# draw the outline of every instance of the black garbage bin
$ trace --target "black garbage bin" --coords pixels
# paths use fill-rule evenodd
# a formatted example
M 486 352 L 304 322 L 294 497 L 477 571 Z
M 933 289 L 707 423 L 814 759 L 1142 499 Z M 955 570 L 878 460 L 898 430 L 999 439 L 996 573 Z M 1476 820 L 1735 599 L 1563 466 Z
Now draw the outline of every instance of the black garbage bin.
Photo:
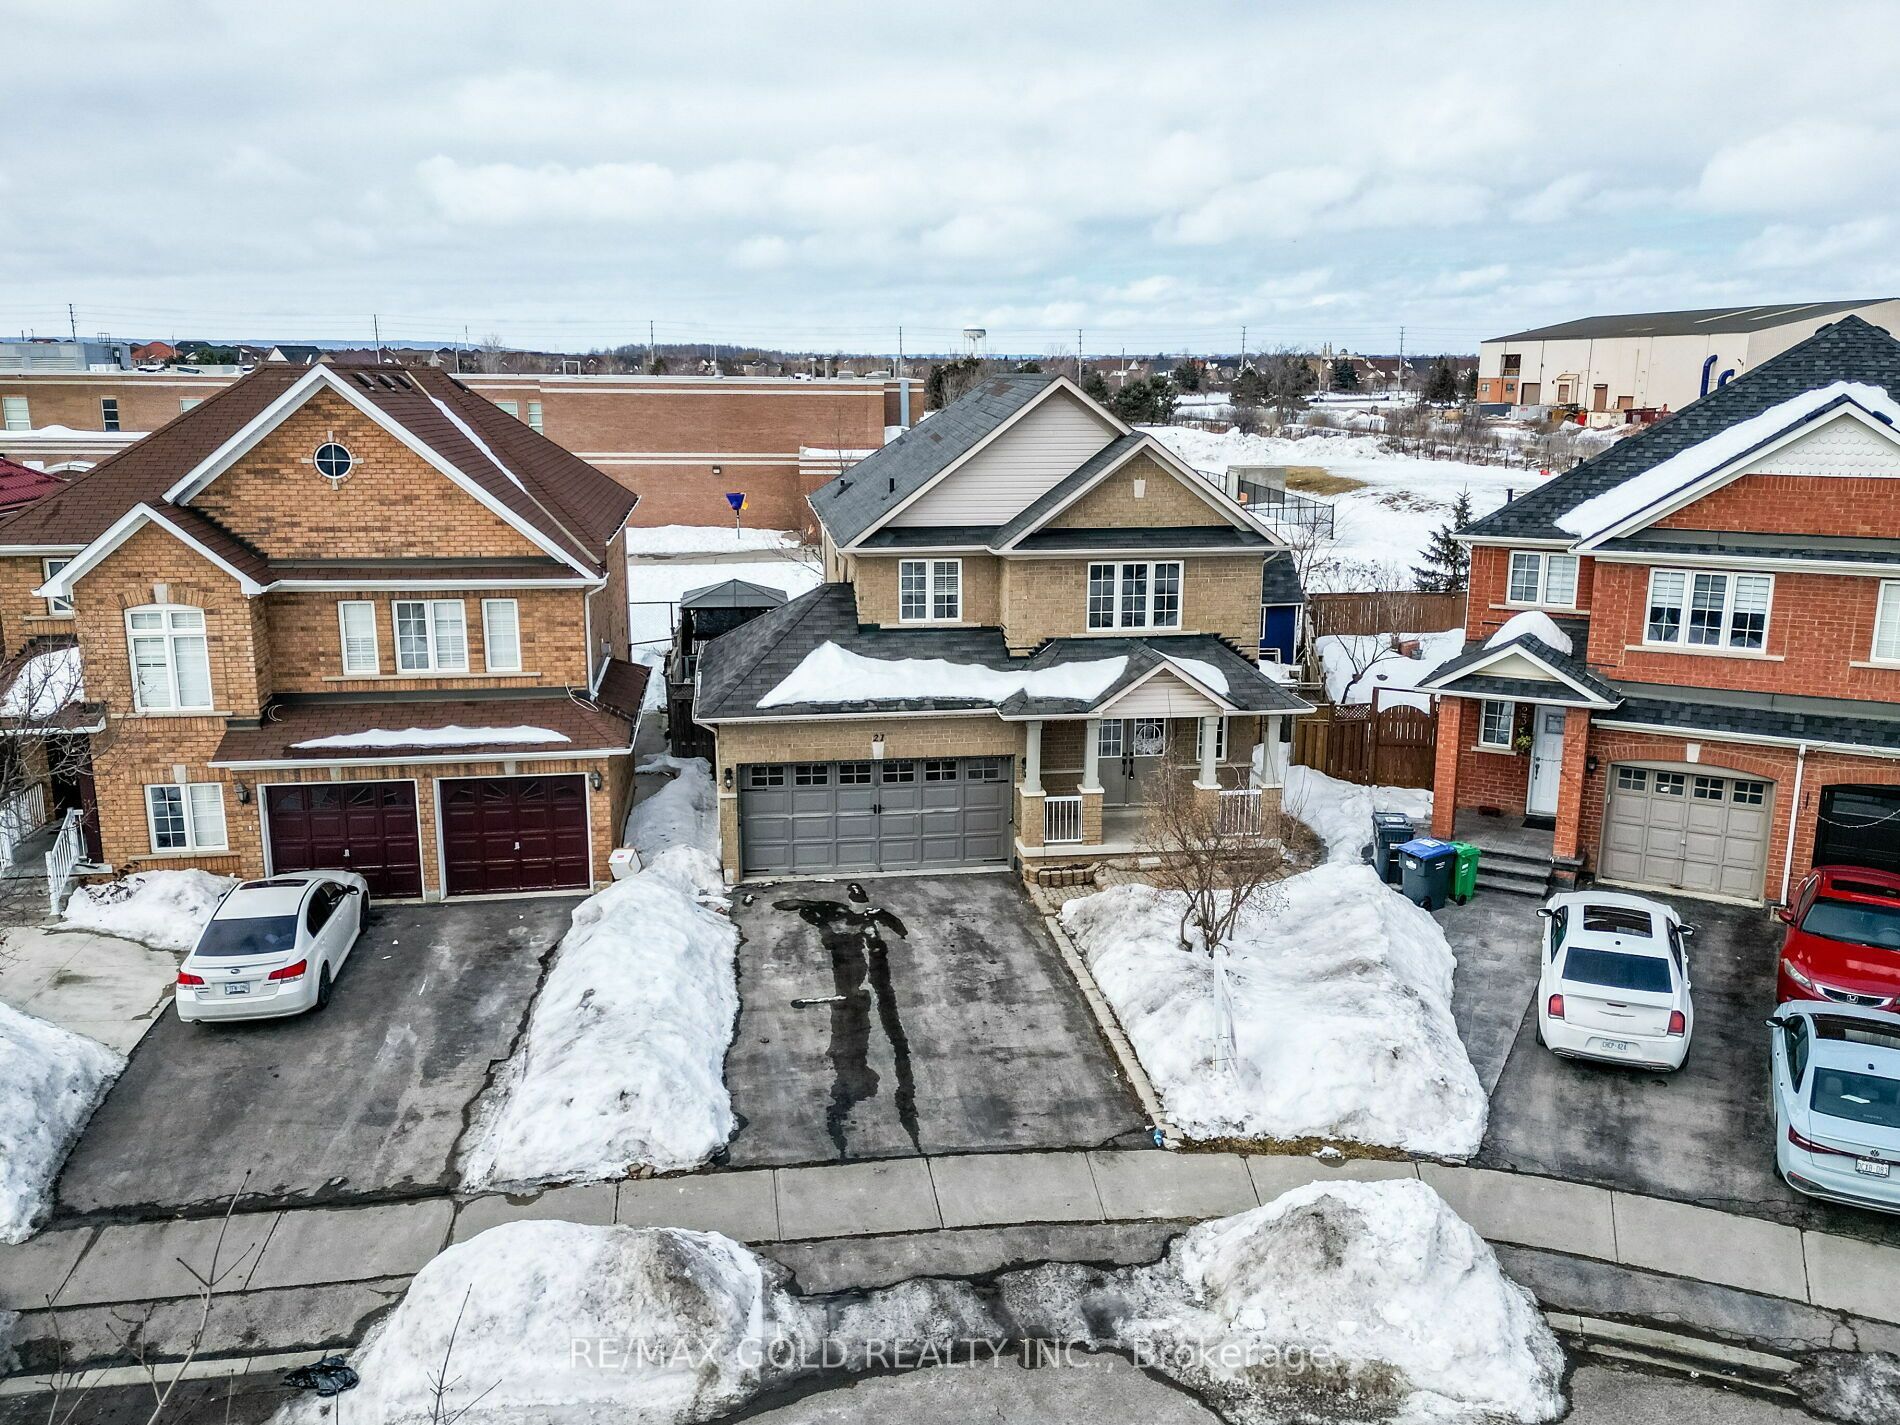
M 1401 813 L 1375 810 L 1372 814 L 1373 837 L 1372 842 L 1372 866 L 1382 880 L 1389 884 L 1398 884 L 1400 877 L 1400 870 L 1397 852 L 1398 847 L 1416 837 L 1416 830 L 1410 818 Z
M 1456 859 L 1456 848 L 1452 843 L 1426 837 L 1413 839 L 1398 847 L 1402 878 L 1401 889 L 1406 898 L 1428 909 L 1437 909 L 1449 902 Z

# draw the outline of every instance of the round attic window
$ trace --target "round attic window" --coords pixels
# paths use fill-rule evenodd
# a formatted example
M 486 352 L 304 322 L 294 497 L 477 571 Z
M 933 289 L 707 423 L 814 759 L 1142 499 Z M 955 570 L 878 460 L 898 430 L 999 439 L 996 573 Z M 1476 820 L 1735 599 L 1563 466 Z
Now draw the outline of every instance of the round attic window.
M 327 442 L 316 448 L 314 463 L 319 474 L 334 484 L 340 482 L 348 476 L 353 467 L 353 457 L 346 447 L 337 442 Z

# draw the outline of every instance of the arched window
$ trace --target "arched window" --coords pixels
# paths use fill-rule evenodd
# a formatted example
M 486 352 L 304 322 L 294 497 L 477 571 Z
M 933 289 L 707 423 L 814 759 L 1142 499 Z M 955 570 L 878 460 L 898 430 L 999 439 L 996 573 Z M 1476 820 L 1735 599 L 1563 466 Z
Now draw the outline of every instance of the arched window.
M 136 708 L 141 711 L 209 710 L 213 705 L 203 609 L 178 605 L 151 605 L 127 610 L 126 619 Z

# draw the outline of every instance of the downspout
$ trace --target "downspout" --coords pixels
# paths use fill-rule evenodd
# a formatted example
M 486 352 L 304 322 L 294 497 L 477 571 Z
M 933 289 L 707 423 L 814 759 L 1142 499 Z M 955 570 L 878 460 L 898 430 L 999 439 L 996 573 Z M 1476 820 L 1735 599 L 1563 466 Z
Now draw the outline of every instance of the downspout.
M 1797 821 L 1801 802 L 1808 742 L 1802 741 L 1798 746 L 1796 775 L 1794 783 L 1789 825 L 1784 852 L 1784 872 L 1780 898 L 1782 906 L 1788 905 L 1791 882 L 1792 854 L 1795 841 Z

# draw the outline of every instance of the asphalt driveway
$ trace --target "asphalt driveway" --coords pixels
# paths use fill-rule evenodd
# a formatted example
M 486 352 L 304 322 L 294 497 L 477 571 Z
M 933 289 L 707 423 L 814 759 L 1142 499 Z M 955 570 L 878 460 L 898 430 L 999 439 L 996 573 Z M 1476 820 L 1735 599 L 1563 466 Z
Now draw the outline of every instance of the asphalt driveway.
M 168 1009 L 146 1034 L 66 1163 L 58 1187 L 56 1216 L 162 1213 L 219 1204 L 245 1183 L 246 1207 L 381 1197 L 452 1185 L 454 1147 L 494 1061 L 506 1058 L 521 1028 L 548 954 L 567 927 L 574 898 L 376 906 L 325 1010 L 291 1019 L 232 1025 L 187 1025 Z
M 741 1126 L 727 1153 L 732 1166 L 781 1165 L 971 1151 L 1090 1146 L 1140 1138 L 1146 1125 L 1042 921 L 1015 876 L 999 873 L 746 886 L 735 896 L 734 917 L 744 937 L 739 951 L 741 1012 L 725 1072 Z

